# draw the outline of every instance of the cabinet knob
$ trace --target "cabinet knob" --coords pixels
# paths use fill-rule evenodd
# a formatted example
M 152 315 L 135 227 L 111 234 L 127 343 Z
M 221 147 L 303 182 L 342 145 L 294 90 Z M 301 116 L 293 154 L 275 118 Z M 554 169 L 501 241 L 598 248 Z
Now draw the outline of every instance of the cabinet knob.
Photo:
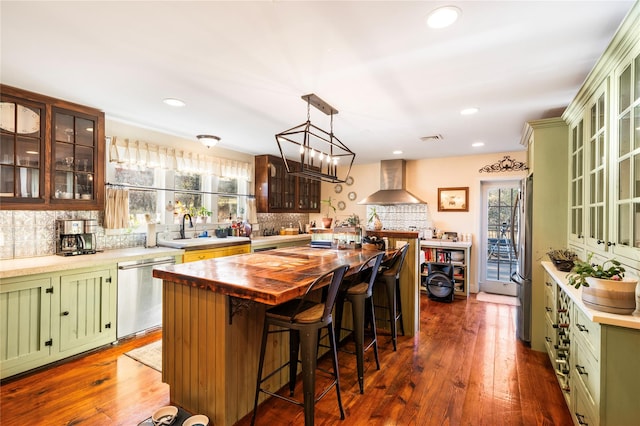
M 587 327 L 583 326 L 585 325 L 580 324 L 576 324 L 576 328 L 577 327 L 579 331 L 588 333 L 589 332 L 587 328 Z
M 62 316 L 68 316 L 70 314 L 69 311 L 64 311 L 63 313 L 62 311 Z
M 575 367 L 577 372 L 581 375 L 588 375 L 587 371 L 585 370 L 584 366 L 583 366 L 576 364 Z
M 598 239 L 597 242 L 598 245 L 606 243 L 602 240 Z
M 579 424 L 584 426 L 588 426 L 588 423 L 585 422 L 585 417 L 577 412 L 575 412 L 576 417 Z
M 615 246 L 615 243 L 613 242 L 607 242 L 607 246 L 611 247 L 609 246 Z

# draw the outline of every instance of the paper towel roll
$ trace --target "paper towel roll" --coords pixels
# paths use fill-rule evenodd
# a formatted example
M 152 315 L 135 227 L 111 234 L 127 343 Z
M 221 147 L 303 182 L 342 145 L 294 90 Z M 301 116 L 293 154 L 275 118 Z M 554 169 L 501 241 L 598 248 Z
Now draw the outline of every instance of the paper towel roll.
M 156 247 L 156 224 L 154 223 L 148 223 L 147 226 L 146 247 L 148 248 L 152 247 Z

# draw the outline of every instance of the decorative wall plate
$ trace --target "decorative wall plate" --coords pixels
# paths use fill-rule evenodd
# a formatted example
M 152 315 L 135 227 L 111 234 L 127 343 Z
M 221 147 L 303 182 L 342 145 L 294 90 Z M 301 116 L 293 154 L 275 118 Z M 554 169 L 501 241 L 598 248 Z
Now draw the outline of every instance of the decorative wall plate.
M 353 201 L 357 198 L 357 194 L 353 191 L 348 193 L 348 199 L 352 201 Z
M 347 177 L 346 182 L 345 180 L 346 185 L 352 185 L 354 182 L 354 180 L 352 176 L 348 176 L 350 177 Z
M 342 211 L 343 210 L 346 208 L 346 205 L 344 201 L 339 201 L 337 205 L 337 208 Z
M 335 193 L 341 193 L 343 189 L 342 185 L 340 184 L 336 184 L 334 188 Z

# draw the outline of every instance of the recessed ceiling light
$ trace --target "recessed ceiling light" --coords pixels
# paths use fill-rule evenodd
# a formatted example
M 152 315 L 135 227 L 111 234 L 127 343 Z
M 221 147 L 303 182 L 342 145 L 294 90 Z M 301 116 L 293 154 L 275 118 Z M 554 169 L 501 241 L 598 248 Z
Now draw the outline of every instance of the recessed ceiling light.
M 431 28 L 438 29 L 447 27 L 453 24 L 458 18 L 461 13 L 460 9 L 454 6 L 444 6 L 431 11 L 427 17 L 427 25 Z
M 176 107 L 183 107 L 187 104 L 181 100 L 173 98 L 165 98 L 163 101 L 165 104 Z
M 471 115 L 476 114 L 479 110 L 478 108 L 474 107 L 469 107 L 471 108 L 466 108 L 460 111 L 460 114 L 463 115 Z
M 476 142 L 472 144 L 472 147 L 481 147 L 485 145 L 483 142 Z
M 393 153 L 395 155 L 399 155 L 403 153 L 403 151 L 399 150 L 394 150 Z

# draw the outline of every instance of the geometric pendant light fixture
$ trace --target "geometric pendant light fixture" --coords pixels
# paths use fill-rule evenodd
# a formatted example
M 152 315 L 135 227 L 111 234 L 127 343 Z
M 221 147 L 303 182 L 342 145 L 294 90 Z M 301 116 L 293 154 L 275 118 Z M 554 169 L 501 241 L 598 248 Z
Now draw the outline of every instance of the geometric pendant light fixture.
M 279 150 L 288 174 L 334 183 L 345 182 L 349 174 L 356 155 L 333 134 L 333 116 L 339 112 L 313 93 L 301 97 L 307 102 L 307 122 L 289 129 L 275 135 Z M 330 130 L 326 131 L 312 124 L 310 118 L 310 105 L 330 116 Z M 341 166 L 342 173 L 338 174 L 338 166 Z

